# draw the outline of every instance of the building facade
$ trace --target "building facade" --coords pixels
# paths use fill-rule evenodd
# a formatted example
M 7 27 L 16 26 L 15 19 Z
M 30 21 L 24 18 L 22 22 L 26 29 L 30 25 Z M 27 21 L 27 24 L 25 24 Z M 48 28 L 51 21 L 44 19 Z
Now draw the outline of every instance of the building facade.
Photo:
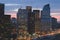
M 4 12 L 4 7 L 5 7 L 3 3 L 0 3 L 0 24 L 3 24 L 3 20 Z
M 17 18 L 18 28 L 22 28 L 27 30 L 27 25 L 28 15 L 28 11 L 25 9 L 19 9 L 17 14 Z
M 58 28 L 57 19 L 53 17 L 52 18 L 52 30 L 56 30 Z
M 4 14 L 4 9 L 5 5 L 1 3 L 0 4 L 0 16 L 1 18 Z
M 50 11 L 50 5 L 48 4 L 44 6 L 42 11 L 41 12 L 41 31 L 50 31 L 51 29 L 52 24 L 51 20 Z
M 32 11 L 32 7 L 31 6 L 27 6 L 26 9 L 28 12 L 28 27 L 27 25 L 28 30 L 26 30 L 30 33 L 28 34 L 33 34 L 35 31 L 35 22 L 34 18 L 35 20 L 35 15 Z
M 35 21 L 34 19 L 35 23 L 35 27 L 34 30 L 35 28 L 35 33 L 41 32 L 40 31 L 40 17 L 39 16 L 40 10 L 33 10 L 33 12 L 35 15 Z

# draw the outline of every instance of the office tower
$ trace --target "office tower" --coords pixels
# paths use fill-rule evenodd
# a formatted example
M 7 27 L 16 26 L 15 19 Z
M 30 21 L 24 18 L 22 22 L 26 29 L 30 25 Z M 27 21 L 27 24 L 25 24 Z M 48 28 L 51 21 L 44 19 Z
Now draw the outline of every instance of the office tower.
M 1 20 L 0 29 L 0 33 L 4 34 L 3 35 L 3 37 L 7 37 L 8 35 L 9 34 L 10 34 L 12 29 L 11 28 L 11 21 L 10 17 L 12 16 L 9 15 L 6 15 L 2 16 Z
M 58 28 L 57 24 L 58 26 L 57 22 L 57 19 L 53 17 L 52 18 L 52 30 L 56 30 Z
M 8 38 L 8 36 L 10 36 L 11 30 L 13 30 L 11 29 L 11 19 L 10 18 L 11 16 L 10 15 L 4 15 L 4 7 L 5 7 L 4 4 L 0 3 L 0 33 L 1 35 L 4 36 L 2 37 L 3 39 L 7 37 Z M 4 38 L 3 37 L 4 37 Z
M 4 10 L 4 4 L 0 3 L 0 24 L 3 24 L 3 20 Z
M 34 17 L 35 19 L 35 15 L 36 14 L 32 13 L 27 17 L 29 17 L 28 20 L 28 30 L 30 31 L 27 31 L 31 34 L 33 34 L 35 31 L 35 22 Z
M 32 34 L 35 32 L 35 15 L 32 11 L 32 14 L 31 12 L 29 16 L 28 14 L 28 31 L 31 35 Z
M 19 9 L 17 14 L 17 18 L 18 28 L 21 28 L 27 30 L 27 25 L 28 15 L 28 11 L 25 9 Z
M 41 32 L 40 31 L 40 17 L 39 19 L 40 14 L 39 16 L 40 10 L 33 10 L 33 12 L 35 15 L 35 21 L 34 19 L 35 23 L 35 33 Z
M 30 6 L 26 6 L 26 10 L 28 11 L 28 21 L 27 32 L 28 30 L 29 34 L 33 34 L 35 29 L 34 27 L 35 25 L 34 20 L 35 22 L 34 17 L 35 19 L 35 15 L 32 11 L 32 7 Z
M 47 4 L 43 7 L 43 10 L 41 12 L 41 18 L 50 18 L 51 17 L 50 14 L 50 6 L 51 5 Z
M 4 14 L 4 4 L 0 3 L 0 16 L 1 18 Z
M 52 27 L 51 21 L 50 10 L 50 6 L 51 5 L 47 4 L 43 7 L 43 10 L 41 12 L 41 31 L 50 31 L 51 29 L 51 25 Z
M 60 22 L 57 22 L 57 28 L 60 29 Z

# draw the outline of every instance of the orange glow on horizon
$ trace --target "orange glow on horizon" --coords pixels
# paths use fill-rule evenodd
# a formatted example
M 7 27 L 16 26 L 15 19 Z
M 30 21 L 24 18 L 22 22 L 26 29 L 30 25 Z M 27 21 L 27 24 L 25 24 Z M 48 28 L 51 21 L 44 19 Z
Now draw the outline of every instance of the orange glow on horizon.
M 17 14 L 11 14 L 11 18 L 17 18 L 16 15 Z
M 57 18 L 57 21 L 60 21 L 60 16 L 55 16 L 57 15 L 53 16 L 51 16 Z M 17 18 L 16 14 L 11 14 L 11 18 L 14 18 L 12 17 Z
M 55 16 L 51 16 L 57 18 L 57 21 L 60 21 L 60 16 L 56 15 L 53 15 Z
M 16 14 L 18 13 L 14 11 L 15 12 L 10 12 L 8 11 L 4 13 L 7 13 L 5 14 L 11 15 L 11 18 L 17 18 Z
M 15 12 L 4 12 L 11 15 L 11 18 L 14 18 L 12 17 L 17 18 L 16 14 L 18 13 L 14 11 Z M 57 18 L 57 21 L 60 21 L 60 15 L 55 15 L 58 13 L 53 13 L 55 14 L 50 16 Z

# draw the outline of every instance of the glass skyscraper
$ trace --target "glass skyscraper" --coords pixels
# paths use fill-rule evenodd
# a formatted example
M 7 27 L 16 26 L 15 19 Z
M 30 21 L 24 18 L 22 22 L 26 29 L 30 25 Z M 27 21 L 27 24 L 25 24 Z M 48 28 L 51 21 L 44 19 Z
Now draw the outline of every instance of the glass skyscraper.
M 51 29 L 51 25 L 52 25 L 51 21 L 50 10 L 50 6 L 51 5 L 47 4 L 43 7 L 43 10 L 41 12 L 41 30 L 44 31 L 50 31 Z

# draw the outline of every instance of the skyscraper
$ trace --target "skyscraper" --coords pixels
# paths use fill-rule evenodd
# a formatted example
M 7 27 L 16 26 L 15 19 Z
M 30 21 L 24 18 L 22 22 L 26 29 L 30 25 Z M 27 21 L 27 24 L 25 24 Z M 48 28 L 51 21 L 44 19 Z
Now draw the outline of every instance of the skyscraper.
M 18 26 L 19 28 L 23 28 L 23 29 L 27 28 L 27 23 L 28 15 L 28 11 L 25 9 L 19 9 L 17 15 L 17 20 Z
M 50 10 L 50 6 L 51 5 L 47 4 L 43 7 L 43 10 L 41 12 L 41 31 L 50 31 L 51 29 L 51 25 L 52 27 L 51 21 Z
M 3 20 L 4 12 L 4 7 L 5 7 L 3 3 L 0 3 L 0 24 L 3 24 Z
M 32 13 L 30 13 L 30 16 L 28 13 L 28 31 L 31 35 L 32 34 L 35 32 L 35 15 L 32 11 Z
M 43 7 L 43 10 L 41 12 L 41 18 L 50 18 L 51 17 L 50 14 L 50 6 L 51 5 L 47 4 Z
M 35 31 L 35 22 L 34 17 L 35 19 L 35 15 L 32 11 L 32 7 L 31 6 L 27 6 L 26 9 L 28 12 L 28 25 L 27 29 L 29 29 L 27 31 L 31 34 L 33 34 Z
M 53 17 L 52 18 L 52 30 L 56 30 L 58 28 L 57 24 L 58 26 L 57 22 L 57 19 Z
M 1 18 L 4 14 L 4 4 L 0 3 L 0 16 Z
M 34 19 L 35 23 L 35 27 L 34 30 L 35 28 L 35 33 L 40 32 L 40 17 L 39 16 L 40 10 L 33 10 L 33 12 L 35 15 L 35 21 Z

